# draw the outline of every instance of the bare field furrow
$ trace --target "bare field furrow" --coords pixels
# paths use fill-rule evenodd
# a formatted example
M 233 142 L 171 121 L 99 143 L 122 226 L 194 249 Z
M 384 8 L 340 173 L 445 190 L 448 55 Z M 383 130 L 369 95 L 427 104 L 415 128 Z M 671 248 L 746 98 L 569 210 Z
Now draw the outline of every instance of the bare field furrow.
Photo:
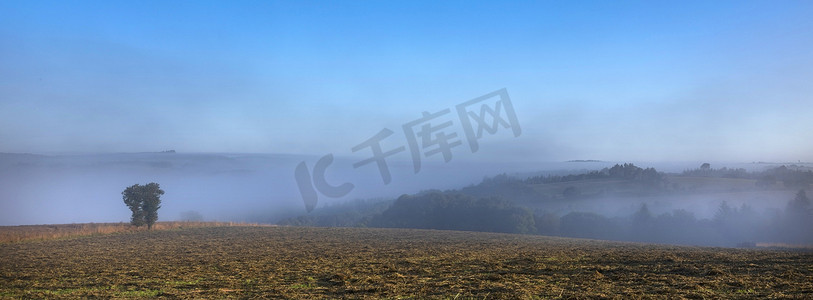
M 425 230 L 274 227 L 212 227 L 148 232 L 136 232 L 67 239 L 0 244 L 0 298 L 76 298 L 95 297 L 140 298 L 144 297 L 183 298 L 432 298 L 525 299 L 552 298 L 776 298 L 813 296 L 813 252 L 782 250 L 756 250 L 665 246 L 520 235 Z

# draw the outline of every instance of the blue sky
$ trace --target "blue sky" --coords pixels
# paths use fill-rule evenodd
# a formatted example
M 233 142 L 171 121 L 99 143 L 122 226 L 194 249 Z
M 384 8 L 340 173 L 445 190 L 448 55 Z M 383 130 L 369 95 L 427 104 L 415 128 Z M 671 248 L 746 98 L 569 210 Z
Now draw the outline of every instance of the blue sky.
M 551 161 L 573 159 L 640 160 L 813 161 L 813 84 L 813 1 L 579 1 L 491 2 L 349 1 L 333 2 L 287 1 L 1 1 L 0 6 L 0 152 L 64 153 L 135 152 L 171 149 L 187 152 L 246 152 L 350 155 L 353 147 L 385 128 L 396 130 L 425 111 L 435 112 L 501 88 L 507 88 L 523 130 L 519 138 L 504 134 L 485 139 L 477 159 Z M 399 145 L 399 137 L 392 138 L 390 148 Z

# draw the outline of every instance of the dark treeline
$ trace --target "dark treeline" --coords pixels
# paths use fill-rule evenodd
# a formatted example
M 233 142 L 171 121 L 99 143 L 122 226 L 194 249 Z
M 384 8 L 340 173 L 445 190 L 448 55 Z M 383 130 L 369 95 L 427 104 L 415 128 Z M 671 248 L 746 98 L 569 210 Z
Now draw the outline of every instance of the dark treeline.
M 667 191 L 667 183 L 666 176 L 653 168 L 642 168 L 629 163 L 625 164 L 617 164 L 610 168 L 580 174 L 560 175 L 540 175 L 522 179 L 502 174 L 492 177 L 485 177 L 481 183 L 462 188 L 459 192 L 478 197 L 485 197 L 500 196 L 518 203 L 542 203 L 556 200 L 563 197 L 569 199 L 603 196 L 609 195 L 612 191 L 607 190 L 592 194 L 585 194 L 575 187 L 568 188 L 555 195 L 540 193 L 531 186 L 539 184 L 566 183 L 593 180 L 615 180 L 628 182 L 633 184 L 637 187 L 633 193 L 637 195 L 649 195 L 661 193 Z
M 357 200 L 346 203 L 320 208 L 307 215 L 290 218 L 285 219 L 277 223 L 281 225 L 294 226 L 333 227 L 371 227 L 370 222 L 374 216 L 380 214 L 391 206 L 393 202 L 392 200 L 374 199 L 368 200 Z
M 752 246 L 757 242 L 797 244 L 813 244 L 813 207 L 804 188 L 808 187 L 811 172 L 795 168 L 781 167 L 744 175 L 738 170 L 709 168 L 705 164 L 698 169 L 671 176 L 716 177 L 733 175 L 755 180 L 757 186 L 800 187 L 792 199 L 778 199 L 785 208 L 759 211 L 747 205 L 733 206 L 724 201 L 719 203 L 716 213 L 710 218 L 697 218 L 691 211 L 679 210 L 657 214 L 651 212 L 645 202 L 625 215 L 610 217 L 594 212 L 549 210 L 544 206 L 527 206 L 538 202 L 528 201 L 539 197 L 532 185 L 599 179 L 628 182 L 644 187 L 667 185 L 667 176 L 651 168 L 643 169 L 629 163 L 583 174 L 563 176 L 538 176 L 525 179 L 517 179 L 504 174 L 484 179 L 481 183 L 458 190 L 442 191 L 427 191 L 412 195 L 404 195 L 393 201 L 359 201 L 324 209 L 318 209 L 312 214 L 284 220 L 279 224 L 301 226 L 391 227 L 515 233 L 584 238 L 710 246 Z M 597 199 L 593 201 L 613 201 L 608 199 Z
M 813 170 L 801 166 L 793 165 L 786 166 L 784 165 L 766 170 L 761 172 L 749 172 L 743 168 L 731 169 L 725 167 L 717 169 L 711 168 L 709 164 L 703 164 L 700 168 L 682 171 L 681 176 L 708 177 L 724 178 L 757 179 L 756 185 L 765 188 L 774 187 L 781 183 L 783 187 L 793 189 L 805 189 L 813 184 Z
M 662 183 L 665 179 L 664 175 L 653 168 L 648 168 L 644 169 L 629 163 L 622 164 L 617 164 L 610 168 L 605 168 L 599 171 L 593 171 L 588 173 L 567 175 L 561 176 L 557 175 L 543 176 L 536 176 L 528 178 L 523 182 L 530 184 L 555 183 L 587 180 L 596 179 L 620 179 L 647 182 L 658 184 Z
M 699 168 L 684 171 L 676 176 L 706 177 L 752 179 L 758 180 L 757 185 L 765 187 L 769 187 L 781 182 L 786 188 L 807 188 L 813 184 L 813 170 L 801 166 L 793 165 L 786 166 L 784 165 L 759 172 L 750 172 L 742 168 L 731 169 L 724 167 L 718 169 L 712 168 L 706 163 Z M 653 168 L 642 168 L 629 163 L 617 164 L 610 168 L 580 174 L 537 176 L 530 177 L 524 180 L 515 179 L 528 184 L 539 184 L 568 182 L 599 179 L 619 179 L 630 180 L 648 183 L 655 185 L 665 184 L 667 180 L 665 174 L 659 172 Z M 502 182 L 509 181 L 506 175 L 501 175 L 493 178 L 485 178 L 484 183 L 496 181 Z
M 657 215 L 650 212 L 646 204 L 628 216 L 612 218 L 589 212 L 571 212 L 562 216 L 544 211 L 534 212 L 497 197 L 478 198 L 458 193 L 429 192 L 416 195 L 405 195 L 398 198 L 386 209 L 377 213 L 367 214 L 344 207 L 342 213 L 298 217 L 286 220 L 280 224 L 298 226 L 383 227 L 517 233 L 583 238 L 692 245 L 727 246 L 753 246 L 755 242 L 798 244 L 813 244 L 813 208 L 805 191 L 801 189 L 792 200 L 788 201 L 786 209 L 770 215 L 760 214 L 747 205 L 733 207 L 722 201 L 713 219 L 699 219 L 691 212 L 682 209 Z M 365 208 L 368 212 L 377 210 Z M 363 207 L 357 203 L 354 207 Z
M 462 194 L 454 193 L 431 192 L 413 196 L 405 195 L 398 198 L 391 207 L 373 219 L 371 225 L 377 227 L 387 227 L 456 230 L 513 233 L 536 233 L 533 213 L 527 209 L 518 207 L 500 197 L 478 198 Z

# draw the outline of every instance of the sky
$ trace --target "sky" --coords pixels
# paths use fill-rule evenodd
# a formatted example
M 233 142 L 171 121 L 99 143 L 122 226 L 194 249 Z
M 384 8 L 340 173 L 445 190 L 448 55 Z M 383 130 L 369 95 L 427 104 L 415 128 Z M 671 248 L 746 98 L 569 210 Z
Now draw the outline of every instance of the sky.
M 813 83 L 813 1 L 443 1 L 0 1 L 0 153 L 81 153 L 146 152 L 173 149 L 181 152 L 329 154 L 353 156 L 352 148 L 387 128 L 395 134 L 384 142 L 384 150 L 406 144 L 402 126 L 421 117 L 423 112 L 455 111 L 456 105 L 505 88 L 522 129 L 517 137 L 504 127 L 482 139 L 476 159 L 500 161 L 555 161 L 575 159 L 674 161 L 706 160 L 727 161 L 813 161 Z

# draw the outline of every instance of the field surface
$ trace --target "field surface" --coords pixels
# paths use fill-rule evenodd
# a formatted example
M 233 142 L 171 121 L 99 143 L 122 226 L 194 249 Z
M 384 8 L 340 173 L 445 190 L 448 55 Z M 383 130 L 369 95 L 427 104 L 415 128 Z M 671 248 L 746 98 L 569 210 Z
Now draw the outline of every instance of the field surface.
M 444 231 L 386 229 L 273 227 L 209 227 L 120 233 L 39 241 L 29 241 L 0 244 L 0 298 L 154 298 L 386 298 L 505 299 L 588 298 L 813 298 L 813 251 L 677 247 L 518 235 Z

